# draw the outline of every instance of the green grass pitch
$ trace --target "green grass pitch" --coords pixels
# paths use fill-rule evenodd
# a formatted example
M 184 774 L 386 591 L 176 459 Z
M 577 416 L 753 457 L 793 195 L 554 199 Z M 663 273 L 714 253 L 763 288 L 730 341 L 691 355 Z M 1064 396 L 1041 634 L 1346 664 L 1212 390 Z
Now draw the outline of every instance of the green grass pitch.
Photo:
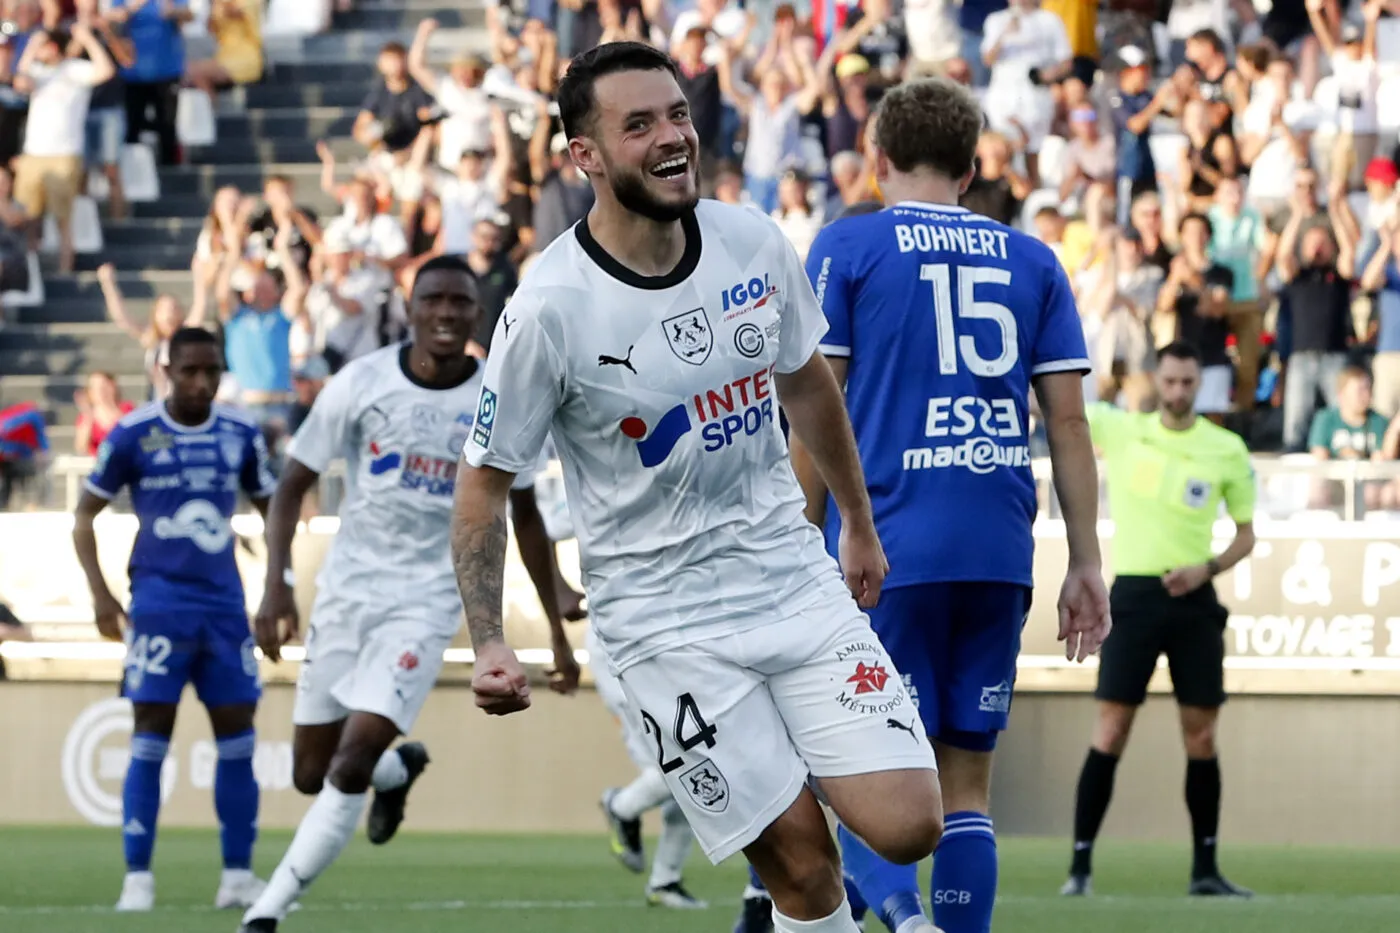
M 697 854 L 690 863 L 688 884 L 713 905 L 706 911 L 674 912 L 644 906 L 641 878 L 626 873 L 609 857 L 602 837 L 477 837 L 405 833 L 381 850 L 359 838 L 307 895 L 304 907 L 281 926 L 286 933 L 675 933 L 729 933 L 745 875 L 738 859 L 713 869 Z M 1359 933 L 1396 933 L 1400 928 L 1400 851 L 1226 846 L 1222 863 L 1231 878 L 1261 893 L 1253 902 L 1193 902 L 1183 896 L 1190 845 L 1103 843 L 1096 854 L 1098 897 L 1070 901 L 1055 896 L 1068 859 L 1064 840 L 1002 839 L 1002 895 L 995 921 L 996 933 L 1315 933 L 1321 929 Z M 0 931 L 13 933 L 235 933 L 239 916 L 211 909 L 218 873 L 218 842 L 211 831 L 162 831 L 156 859 L 158 907 L 153 914 L 119 916 L 110 911 L 121 881 L 120 837 L 113 831 L 83 829 L 0 828 Z M 285 848 L 288 833 L 267 833 L 258 845 L 257 869 L 265 877 Z M 871 919 L 867 931 L 884 930 Z

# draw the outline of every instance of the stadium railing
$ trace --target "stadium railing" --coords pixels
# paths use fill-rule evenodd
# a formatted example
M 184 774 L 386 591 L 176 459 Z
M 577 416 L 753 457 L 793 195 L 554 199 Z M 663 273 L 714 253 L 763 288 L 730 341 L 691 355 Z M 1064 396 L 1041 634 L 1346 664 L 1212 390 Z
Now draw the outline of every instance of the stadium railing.
M 1253 464 L 1258 482 L 1258 513 L 1265 519 L 1283 521 L 1295 518 L 1309 520 L 1400 520 L 1400 510 L 1366 509 L 1365 487 L 1395 483 L 1394 501 L 1400 505 L 1400 461 L 1315 461 L 1308 453 L 1275 457 L 1254 457 Z M 93 467 L 93 457 L 73 455 L 56 456 L 49 467 L 49 489 L 41 504 L 48 509 L 73 510 L 81 494 L 83 481 Z M 1039 491 L 1040 513 L 1042 518 L 1060 519 L 1059 506 L 1054 496 L 1049 459 L 1033 460 L 1033 470 Z M 319 501 L 321 514 L 335 514 L 340 498 L 344 473 L 343 462 L 334 462 L 322 477 Z M 1101 517 L 1110 518 L 1104 486 L 1104 470 L 1100 464 Z M 1325 498 L 1330 504 L 1320 508 L 1313 503 Z

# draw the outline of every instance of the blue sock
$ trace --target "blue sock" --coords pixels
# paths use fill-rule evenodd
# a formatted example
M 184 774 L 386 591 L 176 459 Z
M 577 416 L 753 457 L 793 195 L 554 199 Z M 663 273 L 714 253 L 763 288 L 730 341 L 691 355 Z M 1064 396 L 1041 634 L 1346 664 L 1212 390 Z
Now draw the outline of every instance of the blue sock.
M 755 869 L 751 864 L 748 868 L 749 878 L 749 885 L 753 890 L 766 893 L 766 887 Z
M 868 910 L 868 906 L 853 878 L 843 872 L 843 882 L 848 903 L 851 909 L 853 919 L 859 922 L 863 919 Z
M 841 826 L 838 832 L 845 872 L 854 883 L 865 903 L 869 905 L 891 931 L 897 931 L 900 925 L 912 917 L 924 916 L 918 889 L 917 865 L 895 865 L 885 860 L 868 848 L 861 840 Z
M 259 800 L 259 789 L 254 776 L 253 761 L 255 746 L 255 732 L 249 731 L 217 739 L 217 762 L 214 784 L 215 809 L 220 823 L 224 869 L 249 869 L 256 835 Z
M 934 856 L 931 886 L 935 924 L 946 933 L 990 933 L 998 878 L 998 859 L 993 825 L 990 817 L 975 812 L 965 811 L 946 815 L 944 832 Z
M 137 733 L 132 736 L 130 759 L 123 786 L 123 843 L 128 872 L 149 871 L 155 843 L 157 821 L 161 802 L 161 770 L 171 742 L 168 737 L 147 733 Z

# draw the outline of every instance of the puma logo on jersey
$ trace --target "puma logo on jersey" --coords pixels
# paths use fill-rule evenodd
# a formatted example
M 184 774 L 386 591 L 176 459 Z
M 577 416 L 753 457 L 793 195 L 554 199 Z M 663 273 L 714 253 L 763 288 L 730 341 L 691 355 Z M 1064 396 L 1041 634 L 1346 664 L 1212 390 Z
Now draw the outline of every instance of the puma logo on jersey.
M 917 743 L 918 737 L 914 727 L 915 720 L 907 725 L 893 718 L 887 718 L 887 729 L 896 729 L 907 732 Z
M 604 354 L 598 355 L 598 364 L 600 367 L 612 365 L 617 366 L 622 366 L 636 375 L 637 371 L 630 360 L 634 347 L 630 345 L 625 358 L 618 358 Z

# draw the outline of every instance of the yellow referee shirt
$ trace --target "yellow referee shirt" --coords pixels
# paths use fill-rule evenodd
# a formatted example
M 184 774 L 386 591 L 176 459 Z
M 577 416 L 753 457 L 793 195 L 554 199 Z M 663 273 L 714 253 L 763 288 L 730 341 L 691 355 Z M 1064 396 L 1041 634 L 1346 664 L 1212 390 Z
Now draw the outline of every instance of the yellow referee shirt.
M 1087 408 L 1093 440 L 1104 456 L 1111 516 L 1115 523 L 1112 563 L 1116 574 L 1158 576 L 1174 568 L 1205 563 L 1212 558 L 1213 526 L 1223 499 L 1229 515 L 1238 523 L 1252 522 L 1256 495 L 1254 475 L 1246 445 L 1239 436 L 1200 417 L 1185 432 L 1166 429 L 1157 413 L 1129 413 L 1103 402 Z

